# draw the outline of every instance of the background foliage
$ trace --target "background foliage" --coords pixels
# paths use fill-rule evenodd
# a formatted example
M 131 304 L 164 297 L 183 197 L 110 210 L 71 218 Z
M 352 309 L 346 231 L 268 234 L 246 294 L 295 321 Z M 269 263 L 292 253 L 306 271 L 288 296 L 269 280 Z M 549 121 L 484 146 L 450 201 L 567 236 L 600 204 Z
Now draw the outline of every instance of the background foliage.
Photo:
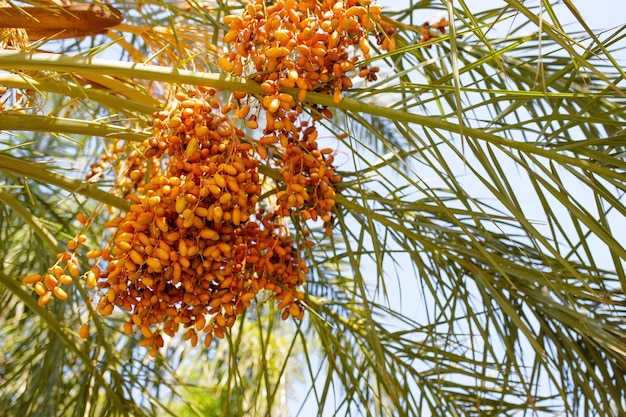
M 77 212 L 99 213 L 89 234 L 93 248 L 105 237 L 101 224 L 110 214 L 105 205 L 125 210 L 127 203 L 110 192 L 111 177 L 106 175 L 87 183 L 84 174 L 114 138 L 138 143 L 148 136 L 150 115 L 164 104 L 176 85 L 206 85 L 220 88 L 225 97 L 232 91 L 260 92 L 253 81 L 220 76 L 215 59 L 223 49 L 224 16 L 242 10 L 239 2 L 152 1 L 140 2 L 113 2 L 125 21 L 102 34 L 61 40 L 47 39 L 0 51 L 0 85 L 6 88 L 0 120 L 0 346 L 0 409 L 7 415 L 368 415 L 620 415 L 625 413 L 626 318 L 624 246 L 626 166 L 624 70 L 615 55 L 623 44 L 625 27 L 589 28 L 570 0 L 552 3 L 508 0 L 494 9 L 475 9 L 477 2 L 412 1 L 386 15 L 399 26 L 394 53 L 374 55 L 373 62 L 381 68 L 378 82 L 358 83 L 338 105 L 323 95 L 309 94 L 308 101 L 330 106 L 335 118 L 325 121 L 329 131 L 348 134 L 340 141 L 327 134 L 329 144 L 339 150 L 345 189 L 339 197 L 332 237 L 306 255 L 313 266 L 306 290 L 309 309 L 303 322 L 281 321 L 270 302 L 260 302 L 220 341 L 207 349 L 194 349 L 172 338 L 163 357 L 151 361 L 137 338 L 122 334 L 123 313 L 106 318 L 93 315 L 95 331 L 86 341 L 77 336 L 90 295 L 78 280 L 69 300 L 41 307 L 20 278 L 49 268 L 57 254 L 82 226 L 73 219 Z M 445 16 L 451 23 L 449 34 L 420 44 L 423 16 Z M 8 2 L 9 7 L 30 4 L 46 7 L 47 2 Z M 562 20 L 578 22 L 564 27 Z

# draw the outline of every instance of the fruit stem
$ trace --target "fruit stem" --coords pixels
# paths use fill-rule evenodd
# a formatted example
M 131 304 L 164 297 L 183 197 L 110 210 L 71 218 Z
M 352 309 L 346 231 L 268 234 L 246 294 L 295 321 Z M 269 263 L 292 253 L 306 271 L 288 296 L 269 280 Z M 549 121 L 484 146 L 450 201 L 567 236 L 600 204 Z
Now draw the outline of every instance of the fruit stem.
M 192 84 L 228 90 L 244 92 L 250 94 L 262 94 L 261 88 L 258 83 L 238 77 L 234 77 L 222 74 L 197 72 L 167 67 L 127 62 L 78 57 L 71 57 L 59 54 L 22 52 L 2 50 L 0 54 L 0 68 L 8 70 L 26 70 L 39 71 L 44 70 L 65 73 L 100 75 L 104 74 L 115 77 L 144 79 L 179 84 Z
M 130 202 L 107 192 L 97 188 L 88 182 L 68 177 L 58 173 L 49 170 L 38 164 L 21 161 L 21 160 L 0 154 L 0 170 L 6 171 L 36 180 L 43 183 L 56 186 L 73 193 L 77 193 L 96 200 L 124 211 L 128 211 L 130 207 Z
M 86 98 L 93 101 L 112 108 L 128 113 L 138 112 L 144 114 L 150 114 L 159 108 L 159 102 L 155 99 L 153 105 L 149 104 L 125 97 L 119 97 L 110 93 L 108 90 L 92 88 L 63 79 L 63 82 L 58 81 L 46 81 L 33 78 L 24 73 L 17 74 L 0 74 L 0 85 L 9 88 L 17 88 L 34 90 L 40 92 L 51 92 L 82 99 Z
M 143 142 L 149 135 L 149 133 L 109 124 L 105 122 L 97 122 L 57 117 L 26 114 L 3 114 L 0 120 L 0 130 L 13 131 L 31 131 L 60 133 L 85 135 L 127 140 L 137 142 Z

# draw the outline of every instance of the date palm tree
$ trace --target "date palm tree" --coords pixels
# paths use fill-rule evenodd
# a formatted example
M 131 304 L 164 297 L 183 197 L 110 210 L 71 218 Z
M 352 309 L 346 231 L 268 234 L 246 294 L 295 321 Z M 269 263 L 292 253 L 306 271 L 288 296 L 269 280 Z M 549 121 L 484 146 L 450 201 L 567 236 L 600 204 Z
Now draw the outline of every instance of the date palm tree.
M 323 415 L 422 416 L 519 415 L 616 416 L 626 414 L 626 322 L 624 229 L 626 216 L 625 72 L 618 53 L 625 27 L 591 29 L 571 1 L 549 3 L 508 0 L 491 9 L 474 2 L 409 1 L 383 12 L 370 33 L 371 56 L 364 60 L 362 43 L 348 50 L 360 59 L 340 100 L 324 88 L 299 97 L 298 90 L 284 88 L 302 107 L 301 117 L 316 118 L 320 140 L 336 152 L 333 163 L 341 177 L 331 218 L 299 226 L 295 213 L 289 231 L 316 244 L 301 253 L 309 271 L 303 286 L 305 317 L 281 319 L 281 309 L 262 291 L 225 334 L 205 347 L 190 344 L 181 334 L 168 339 L 154 359 L 143 345 L 141 332 L 123 332 L 129 314 L 119 309 L 104 317 L 96 312 L 99 296 L 77 275 L 65 299 L 42 303 L 22 278 L 48 270 L 78 234 L 86 235 L 82 248 L 96 250 L 112 237 L 104 223 L 128 211 L 130 202 L 114 172 L 158 129 L 155 117 L 180 89 L 213 88 L 225 103 L 238 91 L 253 99 L 265 95 L 257 76 L 227 74 L 229 21 L 249 10 L 240 1 L 123 1 L 81 4 L 45 1 L 1 1 L 0 72 L 0 301 L 0 410 L 7 415 L 65 416 L 144 415 Z M 266 178 L 277 178 L 281 167 L 268 162 L 273 154 L 258 167 Z M 337 1 L 337 14 L 355 3 L 376 15 L 368 1 Z M 241 122 L 239 127 L 255 145 L 264 133 Z M 276 190 L 265 190 L 260 201 L 276 199 Z M 89 271 L 91 259 L 79 257 L 81 271 Z M 82 323 L 88 323 L 90 334 L 80 336 Z M 262 11 L 280 2 L 259 2 Z M 75 218 L 86 214 L 88 227 Z

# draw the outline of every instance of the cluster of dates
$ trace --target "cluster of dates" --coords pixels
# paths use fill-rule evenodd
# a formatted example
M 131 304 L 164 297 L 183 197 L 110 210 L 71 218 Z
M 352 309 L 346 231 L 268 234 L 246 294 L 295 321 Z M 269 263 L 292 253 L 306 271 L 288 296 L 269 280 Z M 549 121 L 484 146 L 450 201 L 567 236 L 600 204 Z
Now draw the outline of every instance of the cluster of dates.
M 215 90 L 201 87 L 179 91 L 165 109 L 153 115 L 153 134 L 139 147 L 128 152 L 124 147 L 110 147 L 99 163 L 92 165 L 91 177 L 103 175 L 109 163 L 118 166 L 117 186 L 123 196 L 131 201 L 130 211 L 105 223 L 115 231 L 104 247 L 81 253 L 84 235 L 74 240 L 47 274 L 26 276 L 25 282 L 34 285 L 43 306 L 55 295 L 62 300 L 68 295 L 61 287 L 79 276 L 85 279 L 89 288 L 100 290 L 96 310 L 105 317 L 118 309 L 129 313 L 124 328 L 126 333 L 140 332 L 144 337 L 141 343 L 155 356 L 164 344 L 163 335 L 173 336 L 179 332 L 194 346 L 200 341 L 208 347 L 214 336 L 220 338 L 261 291 L 268 292 L 282 311 L 282 317 L 302 318 L 305 308 L 302 287 L 309 271 L 302 253 L 314 243 L 296 235 L 289 222 L 323 221 L 328 233 L 341 177 L 334 169 L 334 150 L 319 146 L 315 117 L 306 121 L 307 91 L 331 95 L 336 103 L 341 100 L 342 92 L 351 87 L 353 75 L 375 80 L 377 69 L 356 63 L 370 58 L 369 35 L 377 34 L 383 49 L 394 50 L 393 30 L 381 20 L 381 9 L 365 0 L 279 0 L 270 5 L 258 0 L 250 1 L 239 16 L 229 15 L 224 19 L 229 28 L 223 40 L 232 49 L 217 61 L 222 71 L 256 80 L 262 88 L 260 97 L 235 91 L 224 105 Z M 79 255 L 99 262 L 82 276 L 77 268 Z M 237 122 L 241 121 L 254 133 L 263 119 L 265 126 L 257 137 L 248 138 Z M 262 163 L 274 168 L 272 179 L 258 172 Z M 328 109 L 309 106 L 313 113 L 330 117 Z M 89 334 L 87 322 L 79 331 L 84 338 Z M 79 219 L 87 228 L 90 220 L 81 215 Z

